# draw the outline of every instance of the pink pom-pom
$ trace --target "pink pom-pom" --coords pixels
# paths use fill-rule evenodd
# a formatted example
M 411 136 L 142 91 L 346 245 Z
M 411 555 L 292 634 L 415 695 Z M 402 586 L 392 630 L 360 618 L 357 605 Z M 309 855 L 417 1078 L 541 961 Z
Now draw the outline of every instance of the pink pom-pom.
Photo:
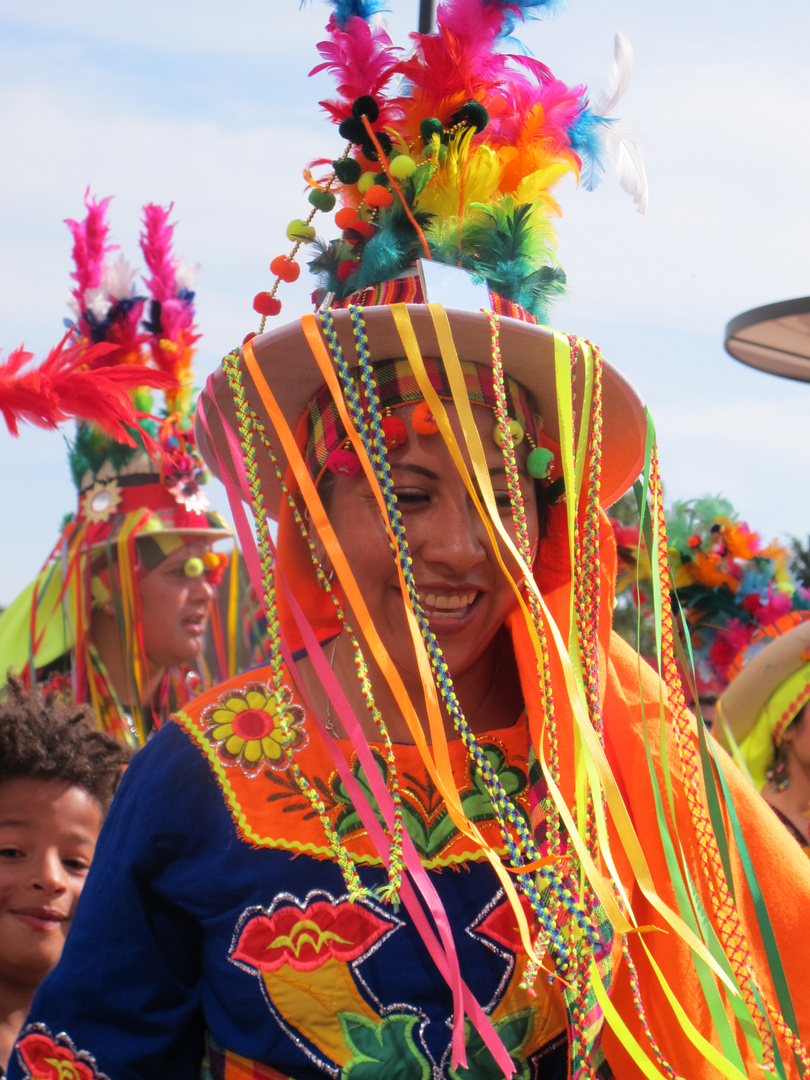
M 355 476 L 360 470 L 360 462 L 357 456 L 351 451 L 345 448 L 336 448 L 329 453 L 326 459 L 326 467 L 334 474 L 346 476 Z

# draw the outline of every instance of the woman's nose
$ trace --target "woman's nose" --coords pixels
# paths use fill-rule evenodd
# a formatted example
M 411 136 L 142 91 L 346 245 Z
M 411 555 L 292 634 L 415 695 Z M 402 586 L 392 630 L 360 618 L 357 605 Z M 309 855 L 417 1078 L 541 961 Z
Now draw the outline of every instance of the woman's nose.
M 421 548 L 422 557 L 429 562 L 442 564 L 457 573 L 467 571 L 480 564 L 487 558 L 488 540 L 484 525 L 474 505 L 466 499 L 447 499 L 438 505 L 425 542 Z
M 60 895 L 68 889 L 68 875 L 57 850 L 50 849 L 43 853 L 33 868 L 32 883 L 34 888 L 50 895 Z
M 213 598 L 214 592 L 213 587 L 203 574 L 199 577 L 191 579 L 191 584 L 189 590 L 189 596 L 195 600 L 200 600 L 206 603 L 210 603 Z

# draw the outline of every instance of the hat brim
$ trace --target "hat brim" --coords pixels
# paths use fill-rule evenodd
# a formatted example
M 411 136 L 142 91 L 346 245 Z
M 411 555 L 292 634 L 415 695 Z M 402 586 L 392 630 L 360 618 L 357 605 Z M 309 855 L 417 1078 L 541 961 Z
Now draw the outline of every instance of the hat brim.
M 644 405 L 633 385 L 613 366 L 604 361 L 602 380 L 602 428 L 601 503 L 608 507 L 627 491 L 642 471 L 647 427 Z M 254 356 L 292 430 L 324 381 L 300 322 L 288 324 L 252 339 Z M 543 430 L 554 442 L 559 442 L 553 330 L 503 316 L 499 317 L 501 354 L 504 371 L 531 392 L 543 418 Z M 222 416 L 236 434 L 238 429 L 231 391 L 221 368 L 198 398 L 195 434 L 198 447 L 211 471 L 222 479 L 217 452 L 238 488 L 238 479 L 230 463 L 229 441 L 222 426 Z M 459 359 L 492 366 L 491 333 L 488 317 L 481 311 L 445 309 Z M 405 351 L 390 307 L 383 305 L 363 309 L 368 351 L 373 363 L 402 357 Z M 432 316 L 426 305 L 405 305 L 423 357 L 439 357 L 441 353 Z M 338 310 L 331 313 L 335 332 L 350 368 L 358 366 L 349 311 Z M 262 489 L 268 513 L 275 518 L 284 493 L 272 470 L 262 470 Z M 256 388 L 243 365 L 246 397 L 262 422 L 269 422 Z M 287 461 L 277 441 L 272 441 L 283 473 Z M 203 408 L 208 430 L 198 415 Z M 581 406 L 575 397 L 577 417 Z M 211 401 L 211 384 L 216 401 Z

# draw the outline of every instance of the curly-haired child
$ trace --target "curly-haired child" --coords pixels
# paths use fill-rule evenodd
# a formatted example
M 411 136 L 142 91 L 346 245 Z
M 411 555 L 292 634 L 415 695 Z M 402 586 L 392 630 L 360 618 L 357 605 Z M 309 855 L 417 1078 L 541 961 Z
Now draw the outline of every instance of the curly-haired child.
M 115 739 L 97 730 L 90 707 L 65 707 L 51 694 L 44 697 L 38 688 L 26 692 L 16 679 L 8 683 L 6 700 L 0 701 L 0 1076 L 4 1075 L 11 1050 L 39 983 L 58 962 L 93 855 L 98 834 L 130 752 Z

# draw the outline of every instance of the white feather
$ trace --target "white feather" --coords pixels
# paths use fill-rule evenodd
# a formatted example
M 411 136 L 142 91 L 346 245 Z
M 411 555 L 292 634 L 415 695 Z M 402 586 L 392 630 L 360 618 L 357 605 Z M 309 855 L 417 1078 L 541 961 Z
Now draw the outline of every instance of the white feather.
M 107 291 L 103 284 L 100 288 L 93 288 L 85 290 L 83 298 L 84 310 L 91 312 L 98 321 L 103 321 L 107 315 L 112 306 L 112 302 L 107 299 Z
M 629 84 L 633 66 L 633 48 L 623 34 L 617 32 L 614 41 L 614 62 L 608 75 L 608 86 L 597 101 L 592 104 L 593 113 L 608 120 L 603 129 L 603 139 L 609 158 L 613 164 L 621 187 L 632 196 L 638 213 L 646 213 L 648 201 L 648 185 L 642 151 L 635 138 L 632 130 L 628 124 L 615 118 L 615 111 Z
M 137 271 L 130 266 L 122 255 L 115 262 L 105 268 L 102 284 L 102 288 L 111 296 L 118 300 L 128 298 L 133 294 L 133 284 Z
M 614 62 L 608 74 L 608 86 L 597 101 L 593 103 L 592 108 L 595 115 L 606 117 L 612 116 L 619 102 L 626 91 L 632 74 L 633 64 L 633 49 L 630 43 L 621 33 L 617 32 L 614 41 Z
M 201 264 L 188 264 L 181 260 L 177 266 L 175 276 L 178 289 L 185 288 L 191 291 L 199 278 L 201 270 Z
M 614 120 L 605 126 L 603 138 L 609 158 L 613 165 L 622 189 L 633 197 L 637 211 L 642 214 L 646 213 L 648 202 L 648 184 L 642 150 L 634 138 L 630 125 Z

